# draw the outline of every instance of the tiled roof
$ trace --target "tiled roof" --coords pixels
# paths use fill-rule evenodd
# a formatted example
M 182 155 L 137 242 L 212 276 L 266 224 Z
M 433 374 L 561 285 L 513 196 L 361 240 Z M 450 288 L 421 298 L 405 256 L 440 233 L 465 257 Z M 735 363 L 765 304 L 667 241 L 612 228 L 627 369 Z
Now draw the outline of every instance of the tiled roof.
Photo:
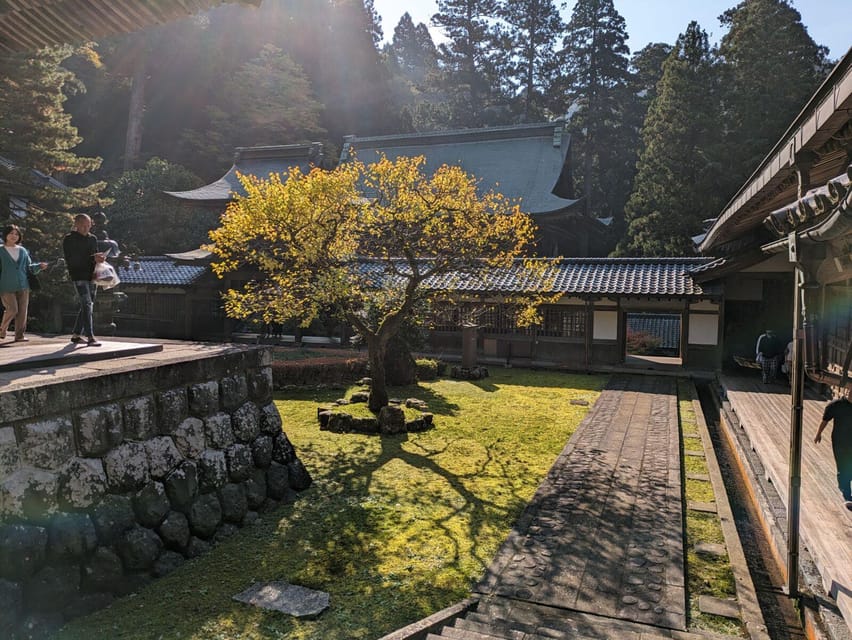
M 29 171 L 31 175 L 32 184 L 36 186 L 49 187 L 61 190 L 68 190 L 67 185 L 44 173 L 36 169 L 30 168 Z M 0 156 L 0 166 L 13 172 L 17 167 L 16 163 L 4 156 Z
M 353 149 L 361 161 L 368 163 L 376 161 L 381 153 L 392 160 L 401 156 L 425 156 L 424 171 L 430 174 L 443 165 L 458 166 L 478 179 L 483 190 L 495 190 L 512 199 L 521 199 L 521 209 L 532 214 L 560 211 L 578 202 L 571 198 L 569 154 L 570 138 L 561 122 L 390 136 L 363 137 L 347 136 L 341 156 L 341 162 L 348 160 Z
M 166 191 L 165 193 L 179 199 L 204 204 L 223 204 L 233 199 L 235 194 L 246 195 L 237 174 L 250 175 L 265 179 L 271 174 L 286 174 L 292 167 L 297 166 L 304 172 L 308 172 L 312 166 L 322 161 L 322 145 L 318 143 L 307 144 L 255 147 L 238 147 L 234 164 L 223 177 L 212 183 L 193 190 L 174 192 Z
M 689 273 L 690 268 L 709 262 L 709 258 L 573 258 L 553 261 L 546 275 L 530 280 L 519 262 L 507 269 L 491 269 L 481 274 L 465 276 L 454 274 L 434 277 L 425 283 L 430 289 L 474 293 L 516 293 L 531 291 L 569 295 L 673 296 L 721 296 L 721 286 L 714 284 L 698 284 Z M 381 279 L 387 268 L 381 262 L 364 262 L 361 267 L 366 276 Z M 541 287 L 549 282 L 545 291 Z
M 619 258 L 578 258 L 552 261 L 546 275 L 530 279 L 519 260 L 514 267 L 503 269 L 489 269 L 481 273 L 463 276 L 452 274 L 436 276 L 426 281 L 425 285 L 428 289 L 472 293 L 500 293 L 507 294 L 533 291 L 569 295 L 674 296 L 719 296 L 722 289 L 717 285 L 698 284 L 689 273 L 690 268 L 709 262 L 707 258 L 673 258 L 651 259 Z M 166 257 L 141 257 L 126 268 L 119 268 L 119 276 L 125 284 L 186 286 L 196 283 L 209 269 L 207 265 L 183 264 Z M 363 259 L 358 265 L 363 278 L 379 283 L 393 277 L 384 262 Z M 393 266 L 403 272 L 407 271 L 405 263 L 400 261 Z M 550 284 L 545 290 L 541 289 L 544 283 Z M 134 263 L 141 265 L 137 271 Z
M 176 263 L 173 259 L 165 257 L 146 257 L 131 260 L 129 267 L 116 267 L 119 277 L 123 284 L 163 286 L 188 286 L 194 284 L 210 270 L 207 266 Z
M 629 333 L 644 333 L 660 338 L 659 348 L 671 349 L 679 347 L 681 328 L 681 315 L 666 314 L 628 313 L 627 318 L 627 329 Z
M 848 195 L 852 187 L 852 165 L 848 165 L 843 173 L 828 181 L 825 185 L 809 190 L 803 197 L 796 200 L 791 203 L 772 212 L 764 220 L 764 225 L 779 238 L 788 235 L 791 231 L 805 228 L 826 219 L 835 212 L 848 211 L 852 206 L 852 202 Z

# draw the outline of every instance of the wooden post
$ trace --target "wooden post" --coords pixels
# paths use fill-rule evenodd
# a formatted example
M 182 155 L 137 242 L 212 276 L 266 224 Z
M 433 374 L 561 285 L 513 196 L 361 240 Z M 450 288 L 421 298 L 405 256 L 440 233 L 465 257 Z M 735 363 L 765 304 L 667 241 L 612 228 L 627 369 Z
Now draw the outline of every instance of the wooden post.
M 461 367 L 469 369 L 475 367 L 477 362 L 477 334 L 478 328 L 474 326 L 464 326 L 462 329 L 462 358 Z
M 682 367 L 686 367 L 688 362 L 688 340 L 689 324 L 690 304 L 688 300 L 684 304 L 681 319 L 680 353 L 681 365 Z
M 584 340 L 585 354 L 585 367 L 586 371 L 591 370 L 593 342 L 594 320 L 594 304 L 593 300 L 587 300 L 585 310 L 586 316 Z
M 788 242 L 789 261 L 795 265 L 793 289 L 794 303 L 793 316 L 793 337 L 794 341 L 793 360 L 793 373 L 791 383 L 791 418 L 789 460 L 787 530 L 787 580 L 788 594 L 792 599 L 799 596 L 799 563 L 801 488 L 802 428 L 804 381 L 805 368 L 803 359 L 804 347 L 804 288 L 806 275 L 798 249 L 797 239 L 795 231 L 789 235 Z
M 804 336 L 802 316 L 802 294 L 801 281 L 804 277 L 802 270 L 797 266 L 794 279 L 794 336 L 793 369 L 791 396 L 791 421 L 788 489 L 788 540 L 787 569 L 788 595 L 793 598 L 798 597 L 799 569 L 799 541 L 800 535 L 802 429 L 804 368 L 803 355 Z

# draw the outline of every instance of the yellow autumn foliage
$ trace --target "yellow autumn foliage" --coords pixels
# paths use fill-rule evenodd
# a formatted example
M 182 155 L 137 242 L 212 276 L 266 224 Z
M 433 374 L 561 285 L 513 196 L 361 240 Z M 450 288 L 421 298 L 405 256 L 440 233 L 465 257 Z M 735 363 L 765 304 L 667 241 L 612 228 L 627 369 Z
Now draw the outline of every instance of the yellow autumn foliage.
M 379 333 L 384 320 L 409 312 L 416 301 L 427 298 L 423 282 L 433 276 L 465 277 L 476 274 L 485 279 L 496 268 L 508 268 L 532 246 L 534 227 L 531 218 L 500 193 L 478 191 L 476 179 L 458 167 L 442 166 L 431 175 L 424 174 L 422 156 L 364 164 L 356 159 L 328 172 L 317 168 L 306 174 L 294 167 L 286 176 L 273 174 L 265 178 L 240 176 L 246 195 L 232 202 L 221 219 L 221 226 L 211 232 L 209 249 L 217 256 L 212 268 L 220 277 L 241 267 L 257 272 L 257 277 L 240 290 L 228 290 L 225 295 L 226 313 L 235 318 L 261 317 L 269 322 L 296 318 L 307 324 L 322 309 L 333 309 L 363 333 Z M 528 262 L 531 281 L 538 281 L 546 263 Z M 370 326 L 365 309 L 372 308 L 376 324 Z M 365 264 L 373 265 L 372 271 L 363 269 Z M 367 274 L 382 274 L 372 280 Z

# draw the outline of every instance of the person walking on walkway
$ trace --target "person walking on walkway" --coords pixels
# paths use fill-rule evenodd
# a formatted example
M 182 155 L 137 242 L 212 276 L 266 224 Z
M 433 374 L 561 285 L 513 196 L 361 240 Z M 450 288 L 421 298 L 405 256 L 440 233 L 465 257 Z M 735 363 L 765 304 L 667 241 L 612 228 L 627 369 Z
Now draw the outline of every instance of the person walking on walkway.
M 2 231 L 2 248 L 0 248 L 0 297 L 5 311 L 0 322 L 0 339 L 5 339 L 9 327 L 13 320 L 15 328 L 15 342 L 25 342 L 29 340 L 25 335 L 27 321 L 30 285 L 27 274 L 37 274 L 48 266 L 45 262 L 33 263 L 27 249 L 21 245 L 22 235 L 17 225 L 6 225 Z
M 764 384 L 776 380 L 780 361 L 783 355 L 784 349 L 780 340 L 772 329 L 767 329 L 764 333 L 760 335 L 756 344 L 756 361 L 761 364 L 762 378 Z
M 84 336 L 88 346 L 102 346 L 94 336 L 93 323 L 93 308 L 97 289 L 94 280 L 95 263 L 105 262 L 105 255 L 99 252 L 96 237 L 90 233 L 92 221 L 87 214 L 78 214 L 74 219 L 74 230 L 67 234 L 63 241 L 63 251 L 70 278 L 75 287 L 80 305 L 70 342 L 75 343 L 83 342 Z
M 845 388 L 842 392 L 842 396 L 826 405 L 821 422 L 814 440 L 817 444 L 821 442 L 822 434 L 828 423 L 833 420 L 832 437 L 832 447 L 836 465 L 838 485 L 845 501 L 846 508 L 852 511 L 852 404 L 849 400 L 849 389 Z

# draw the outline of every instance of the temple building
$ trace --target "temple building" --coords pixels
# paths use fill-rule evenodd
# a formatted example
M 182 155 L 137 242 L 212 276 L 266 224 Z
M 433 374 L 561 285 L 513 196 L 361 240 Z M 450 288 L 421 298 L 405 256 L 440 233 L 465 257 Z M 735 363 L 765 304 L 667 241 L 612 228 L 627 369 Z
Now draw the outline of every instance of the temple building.
M 493 190 L 520 202 L 521 209 L 532 216 L 538 227 L 537 254 L 543 257 L 567 256 L 584 257 L 606 255 L 609 222 L 587 216 L 582 201 L 574 198 L 570 154 L 571 140 L 562 121 L 548 123 L 517 125 L 438 132 L 368 137 L 346 136 L 340 162 L 345 162 L 355 155 L 365 163 L 375 162 L 382 154 L 392 160 L 401 156 L 421 156 L 425 158 L 424 172 L 430 174 L 443 165 L 458 166 L 478 179 L 483 191 Z
M 286 174 L 292 167 L 299 167 L 303 173 L 308 173 L 313 166 L 326 166 L 322 143 L 315 142 L 304 144 L 246 147 L 238 147 L 235 152 L 233 165 L 224 176 L 214 182 L 192 190 L 174 192 L 168 191 L 164 193 L 189 204 L 208 207 L 224 211 L 228 203 L 238 195 L 246 195 L 238 176 L 242 175 L 266 178 L 271 174 Z

